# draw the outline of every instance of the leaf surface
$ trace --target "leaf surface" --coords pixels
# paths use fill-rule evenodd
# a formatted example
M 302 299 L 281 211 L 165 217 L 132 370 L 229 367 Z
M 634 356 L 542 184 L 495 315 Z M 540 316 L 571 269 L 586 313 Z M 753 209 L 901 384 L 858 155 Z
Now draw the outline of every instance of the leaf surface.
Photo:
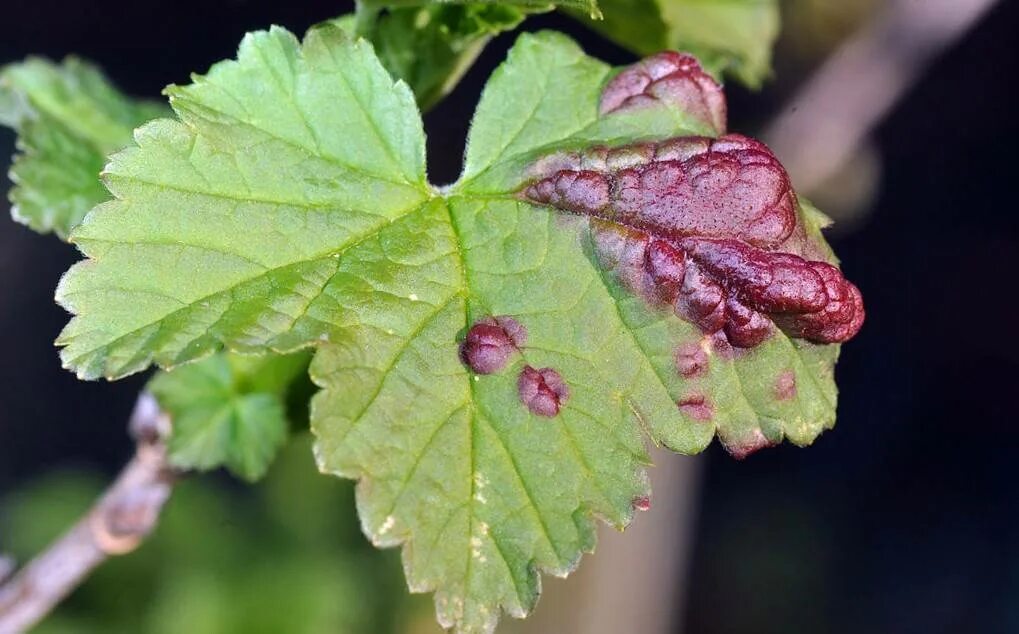
M 702 117 L 671 100 L 602 114 L 598 101 L 614 69 L 588 57 L 571 40 L 556 34 L 523 35 L 487 85 L 473 122 L 461 180 L 442 191 L 426 183 L 420 118 L 409 88 L 391 79 L 367 45 L 333 26 L 314 29 L 302 44 L 280 29 L 247 37 L 236 61 L 219 64 L 189 87 L 169 89 L 180 122 L 158 121 L 140 130 L 136 147 L 116 156 L 106 171 L 116 201 L 100 206 L 73 236 L 89 259 L 69 272 L 59 297 L 76 315 L 62 337 L 65 363 L 86 377 L 121 376 L 151 364 L 175 365 L 220 347 L 249 352 L 317 347 L 310 374 L 321 389 L 311 404 L 319 469 L 358 481 L 358 504 L 365 533 L 379 546 L 402 545 L 408 581 L 414 591 L 434 591 L 439 622 L 463 632 L 492 631 L 501 610 L 523 617 L 533 606 L 540 591 L 539 570 L 565 576 L 594 545 L 594 515 L 622 528 L 647 501 L 647 440 L 690 454 L 702 450 L 716 434 L 738 456 L 782 439 L 806 445 L 834 421 L 833 345 L 816 345 L 778 331 L 764 343 L 736 354 L 721 354 L 696 326 L 630 292 L 616 267 L 599 259 L 596 220 L 531 202 L 521 193 L 548 155 L 716 132 Z M 818 214 L 806 205 L 795 212 L 808 241 L 824 259 L 832 258 L 817 230 Z M 691 346 L 704 353 L 703 369 L 690 378 L 677 370 L 677 351 Z M 710 416 L 681 406 L 693 393 L 710 401 Z M 475 372 L 469 345 L 478 345 L 488 361 Z
M 647 55 L 669 48 L 693 53 L 712 73 L 729 75 L 755 89 L 771 74 L 771 50 L 780 29 L 778 0 L 603 0 L 600 4 L 605 20 L 590 20 L 588 24 L 611 39 L 637 53 Z

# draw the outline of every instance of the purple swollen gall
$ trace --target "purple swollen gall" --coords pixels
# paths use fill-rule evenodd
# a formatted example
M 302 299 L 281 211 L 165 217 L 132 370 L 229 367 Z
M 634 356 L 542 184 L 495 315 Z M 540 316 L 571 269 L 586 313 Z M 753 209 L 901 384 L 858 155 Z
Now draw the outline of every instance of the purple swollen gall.
M 536 369 L 530 366 L 525 366 L 518 377 L 518 393 L 521 400 L 533 414 L 545 417 L 555 417 L 569 397 L 569 389 L 558 372 L 552 368 Z
M 768 339 L 778 327 L 789 335 L 819 343 L 841 343 L 858 333 L 865 316 L 861 294 L 825 256 L 808 234 L 787 172 L 769 148 L 759 141 L 737 134 L 725 134 L 725 100 L 721 89 L 688 54 L 661 53 L 625 69 L 605 86 L 601 104 L 602 116 L 612 116 L 619 111 L 665 104 L 696 116 L 716 130 L 720 137 L 688 136 L 616 147 L 596 147 L 580 152 L 558 152 L 535 161 L 521 195 L 529 201 L 592 218 L 591 229 L 599 259 L 613 268 L 625 285 L 654 304 L 670 306 L 679 317 L 698 326 L 704 334 L 719 335 L 736 348 L 753 348 Z
M 726 128 L 727 108 L 725 96 L 721 87 L 711 76 L 704 72 L 696 58 L 688 54 L 666 51 L 645 59 L 623 70 L 604 89 L 599 110 L 603 115 L 621 110 L 637 108 L 661 101 L 673 102 L 684 112 L 697 118 L 714 129 L 717 134 L 723 134 Z
M 503 370 L 511 355 L 515 352 L 526 342 L 527 333 L 525 328 L 513 318 L 505 316 L 483 318 L 470 327 L 460 347 L 460 356 L 462 361 L 477 374 L 491 374 Z

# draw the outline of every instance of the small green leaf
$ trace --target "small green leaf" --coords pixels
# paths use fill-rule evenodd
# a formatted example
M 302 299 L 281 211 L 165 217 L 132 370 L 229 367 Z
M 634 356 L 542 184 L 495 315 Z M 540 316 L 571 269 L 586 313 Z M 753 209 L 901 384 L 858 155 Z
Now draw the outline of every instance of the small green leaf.
M 144 122 L 167 112 L 166 107 L 156 103 L 132 101 L 114 88 L 97 68 L 71 57 L 59 65 L 41 59 L 31 58 L 24 62 L 0 68 L 0 124 L 9 126 L 18 133 L 18 153 L 11 170 L 11 179 L 16 185 L 9 193 L 14 219 L 40 232 L 54 231 L 63 239 L 81 220 L 87 211 L 108 197 L 98 178 L 108 154 L 130 143 L 132 129 Z
M 474 62 L 490 39 L 497 34 L 516 28 L 533 8 L 499 4 L 472 3 L 462 5 L 434 4 L 414 9 L 396 9 L 382 17 L 373 38 L 375 49 L 384 66 L 397 78 L 402 79 L 412 88 L 422 109 L 428 109 L 451 91 Z
M 610 66 L 587 56 L 565 36 L 547 33 L 538 41 L 524 35 L 510 52 L 506 63 L 496 70 L 485 89 L 471 131 L 465 157 L 465 166 L 461 181 L 469 181 L 494 165 L 547 144 L 569 138 L 589 126 L 597 118 L 595 109 L 603 83 L 610 73 Z M 550 49 L 557 55 L 553 60 L 546 59 Z
M 572 15 L 583 21 L 586 25 L 628 49 L 640 55 L 649 55 L 669 48 L 671 44 L 669 37 L 669 26 L 665 23 L 662 13 L 662 4 L 670 2 L 678 2 L 683 0 L 601 0 L 602 20 L 596 20 L 579 11 L 570 11 Z
M 771 50 L 780 28 L 778 0 L 601 0 L 604 21 L 591 20 L 588 24 L 611 39 L 639 54 L 646 55 L 668 48 L 689 52 L 699 57 L 704 66 L 716 74 L 731 75 L 748 86 L 757 88 L 771 73 Z
M 554 153 L 717 133 L 709 122 L 670 99 L 602 114 L 598 102 L 613 69 L 586 56 L 571 40 L 556 34 L 522 35 L 486 87 L 471 129 L 462 178 L 440 191 L 424 179 L 424 135 L 412 94 L 404 83 L 393 82 L 368 45 L 331 26 L 314 29 L 302 44 L 280 28 L 247 37 L 236 62 L 223 62 L 189 86 L 169 90 L 181 122 L 159 121 L 140 130 L 137 146 L 115 157 L 106 171 L 115 200 L 96 209 L 73 235 L 88 257 L 64 279 L 58 296 L 76 315 L 62 337 L 65 363 L 86 377 L 111 376 L 188 361 L 220 347 L 251 352 L 317 346 L 310 373 L 321 390 L 312 401 L 312 422 L 320 470 L 359 480 L 358 504 L 365 533 L 379 546 L 403 545 L 408 582 L 414 591 L 434 591 L 439 622 L 463 632 L 491 631 L 502 610 L 521 617 L 533 607 L 540 590 L 540 570 L 565 576 L 594 545 L 594 515 L 623 528 L 648 494 L 646 440 L 687 453 L 701 451 L 716 434 L 737 454 L 788 438 L 804 446 L 834 422 L 833 364 L 839 347 L 816 345 L 777 331 L 760 345 L 730 354 L 718 351 L 698 327 L 628 291 L 613 264 L 598 260 L 593 217 L 562 212 L 524 197 L 536 163 Z M 466 366 L 465 335 L 498 323 L 511 346 L 481 374 Z M 802 206 L 797 220 L 813 253 L 829 258 L 813 212 Z M 691 346 L 705 355 L 696 377 L 677 372 L 677 352 Z M 680 406 L 693 393 L 711 402 L 711 415 Z
M 382 63 L 394 78 L 404 81 L 413 91 L 421 108 L 426 111 L 451 91 L 474 62 L 492 37 L 515 28 L 531 13 L 548 9 L 493 3 L 438 4 L 416 7 L 396 8 L 380 15 L 370 36 L 376 53 Z M 355 19 L 353 14 L 332 20 L 327 23 L 342 29 L 352 37 L 355 33 Z
M 225 466 L 240 477 L 252 482 L 263 476 L 272 460 L 287 438 L 288 428 L 285 398 L 292 381 L 308 367 L 309 355 L 301 353 L 285 356 L 270 354 L 251 356 L 218 354 L 196 363 L 158 374 L 147 386 L 162 406 L 172 417 L 173 429 L 169 442 L 170 458 L 174 466 L 184 469 L 207 470 Z

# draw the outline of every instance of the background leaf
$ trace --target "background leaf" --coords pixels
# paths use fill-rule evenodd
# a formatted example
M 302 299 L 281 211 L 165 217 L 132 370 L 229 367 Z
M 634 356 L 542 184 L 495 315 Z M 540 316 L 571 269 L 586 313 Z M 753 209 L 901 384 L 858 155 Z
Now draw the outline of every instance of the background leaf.
M 694 53 L 706 68 L 717 75 L 729 75 L 755 89 L 771 74 L 771 51 L 780 27 L 778 0 L 603 0 L 599 3 L 605 20 L 589 20 L 588 25 L 625 47 L 641 55 L 649 55 L 667 48 Z
M 395 77 L 404 81 L 411 87 L 422 109 L 428 109 L 449 92 L 459 81 L 494 35 L 516 28 L 530 12 L 544 10 L 531 7 L 492 3 L 472 3 L 463 5 L 445 4 L 431 4 L 425 7 L 393 10 L 381 18 L 373 38 L 374 47 L 382 63 Z
M 372 44 L 381 62 L 394 78 L 404 81 L 413 91 L 422 110 L 430 108 L 452 90 L 475 61 L 492 37 L 515 28 L 531 13 L 548 9 L 497 3 L 468 3 L 464 4 L 430 4 L 419 7 L 394 8 L 380 15 L 371 35 Z M 329 22 L 355 36 L 355 16 L 348 15 Z
M 184 469 L 207 470 L 225 466 L 238 476 L 250 481 L 261 478 L 290 433 L 285 401 L 294 380 L 306 371 L 309 358 L 307 354 L 278 355 L 269 353 L 261 356 L 246 356 L 234 354 L 217 354 L 196 363 L 158 374 L 147 386 L 172 418 L 173 430 L 169 441 L 170 459 L 174 466 Z
M 148 120 L 166 114 L 167 108 L 161 104 L 131 100 L 115 89 L 97 68 L 78 59 L 69 58 L 59 65 L 42 59 L 31 58 L 24 62 L 3 67 L 0 71 L 0 122 L 18 133 L 18 153 L 11 170 L 11 179 L 16 185 L 9 194 L 14 219 L 40 232 L 55 232 L 64 238 L 92 207 L 109 196 L 98 179 L 108 154 L 130 143 L 132 129 Z
M 482 5 L 487 4 L 521 8 L 529 10 L 548 10 L 556 6 L 582 11 L 592 17 L 600 16 L 599 2 L 595 0 L 484 0 L 480 2 L 468 0 L 368 0 L 361 3 L 370 7 L 380 8 L 385 7 L 393 9 L 397 8 L 416 7 L 424 5 Z

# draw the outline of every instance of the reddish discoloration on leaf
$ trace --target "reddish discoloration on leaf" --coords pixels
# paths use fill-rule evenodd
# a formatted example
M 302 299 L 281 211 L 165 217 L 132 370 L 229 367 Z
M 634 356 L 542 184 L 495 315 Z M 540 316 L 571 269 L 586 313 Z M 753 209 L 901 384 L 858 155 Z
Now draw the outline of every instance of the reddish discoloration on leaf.
M 856 335 L 864 319 L 862 296 L 837 268 L 821 260 L 827 255 L 808 239 L 788 175 L 776 157 L 763 143 L 735 133 L 716 138 L 692 136 L 611 148 L 596 147 L 580 152 L 560 152 L 538 160 L 531 169 L 533 180 L 521 194 L 530 201 L 592 218 L 591 229 L 600 260 L 617 274 L 627 288 L 653 302 L 672 306 L 677 314 L 711 336 L 718 347 L 752 348 L 767 339 L 778 326 L 791 335 L 820 343 L 843 342 Z M 726 104 L 721 87 L 690 56 L 666 51 L 624 69 L 603 89 L 601 114 L 667 102 L 707 122 L 721 135 L 725 130 Z
M 736 348 L 731 344 L 723 330 L 706 336 L 704 340 L 706 340 L 712 353 L 721 358 L 730 360 L 736 358 L 743 353 L 742 349 Z
M 687 270 L 686 254 L 665 241 L 654 240 L 649 243 L 645 253 L 645 268 L 650 275 L 656 291 L 660 299 L 667 303 L 673 303 L 678 299 L 683 288 Z
M 697 325 L 704 333 L 724 333 L 730 345 L 750 349 L 768 338 L 777 324 L 791 335 L 822 343 L 844 342 L 856 334 L 865 319 L 861 295 L 834 265 L 807 258 L 816 256 L 798 219 L 796 199 L 785 170 L 765 145 L 738 134 L 719 138 L 687 137 L 610 149 L 598 148 L 586 154 L 559 153 L 538 161 L 533 169 L 537 179 L 524 189 L 523 196 L 534 202 L 601 220 L 591 226 L 599 254 L 630 289 L 658 303 L 672 305 L 679 316 Z
M 531 412 L 537 415 L 547 417 L 555 417 L 569 396 L 569 389 L 558 372 L 551 368 L 536 369 L 530 366 L 525 366 L 518 377 L 518 392 L 521 400 Z
M 604 88 L 601 103 L 601 113 L 604 114 L 658 102 L 668 102 L 676 104 L 681 110 L 702 120 L 720 134 L 726 130 L 727 105 L 721 86 L 709 75 L 703 71 L 697 59 L 690 55 L 670 51 L 666 51 L 643 60 L 625 69 Z
M 512 354 L 518 350 L 526 341 L 526 329 L 513 318 L 505 316 L 497 316 L 480 320 L 471 327 L 460 347 L 460 356 L 462 361 L 475 372 L 479 374 L 492 374 L 504 368 Z
M 702 394 L 692 394 L 680 400 L 677 404 L 681 412 L 687 416 L 697 421 L 704 422 L 710 421 L 713 417 L 714 411 L 710 401 Z
M 545 176 L 530 186 L 524 194 L 530 199 L 575 213 L 598 217 L 643 231 L 665 240 L 693 237 L 736 239 L 761 248 L 776 246 L 791 235 L 796 224 L 795 201 L 789 180 L 782 166 L 765 145 L 741 135 L 728 135 L 719 139 L 704 137 L 684 137 L 653 144 L 641 144 L 592 152 L 583 155 L 564 153 L 539 161 L 534 171 Z
M 707 354 L 701 346 L 696 344 L 683 344 L 676 350 L 675 357 L 675 362 L 678 373 L 685 378 L 692 378 L 701 375 L 707 370 L 708 362 Z
M 634 499 L 632 503 L 634 509 L 640 511 L 649 511 L 651 507 L 651 500 L 649 496 L 645 495 L 644 496 L 640 496 Z
M 865 317 L 862 296 L 858 288 L 846 280 L 838 269 L 825 263 L 812 262 L 815 271 L 823 281 L 827 302 L 822 310 L 810 313 L 783 315 L 779 317 L 779 323 L 788 331 L 797 336 L 816 341 L 829 342 L 841 342 L 852 338 L 862 326 Z
M 781 401 L 790 400 L 796 396 L 797 390 L 795 373 L 791 370 L 785 370 L 779 374 L 775 381 L 774 388 L 775 398 Z
M 726 440 L 725 438 L 720 438 L 721 443 L 728 453 L 737 460 L 741 460 L 762 449 L 773 446 L 778 443 L 768 440 L 759 429 L 755 429 L 750 432 L 748 436 L 737 441 Z

